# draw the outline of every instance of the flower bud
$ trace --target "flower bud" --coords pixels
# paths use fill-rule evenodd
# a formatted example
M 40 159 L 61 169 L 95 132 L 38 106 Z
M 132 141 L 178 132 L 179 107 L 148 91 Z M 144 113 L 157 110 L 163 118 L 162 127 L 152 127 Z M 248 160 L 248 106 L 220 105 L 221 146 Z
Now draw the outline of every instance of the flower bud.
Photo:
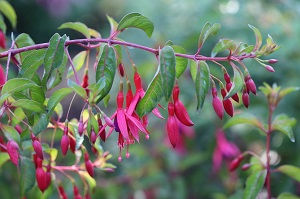
M 85 164 L 86 170 L 92 178 L 94 175 L 94 168 L 92 163 L 90 159 L 89 160 L 89 156 L 88 153 L 86 153 L 84 154 Z
M 114 127 L 114 123 L 110 118 L 105 115 L 104 114 L 104 119 L 106 124 L 110 127 Z
M 229 169 L 231 172 L 235 170 L 240 164 L 241 162 L 244 158 L 244 157 L 242 154 L 240 155 L 236 158 L 233 160 L 232 161 L 230 164 Z
M 235 101 L 239 103 L 239 97 L 237 93 L 234 94 L 234 96 L 233 94 L 231 98 Z M 226 88 L 227 92 L 229 92 L 232 86 L 232 82 L 230 82 L 226 84 Z
M 274 68 L 273 67 L 269 65 L 265 65 L 265 69 L 270 72 L 275 72 Z
M 175 117 L 173 116 L 169 116 L 167 120 L 167 130 L 169 139 L 171 144 L 172 144 L 173 148 L 175 148 L 176 147 L 179 136 L 179 134 L 178 125 Z
M 63 187 L 61 186 L 63 185 L 59 185 L 58 190 L 59 194 L 62 199 L 68 199 Z
M 186 109 L 182 102 L 178 99 L 179 100 L 175 101 L 175 112 L 176 116 L 181 123 L 187 126 L 193 126 L 194 124 L 190 118 Z
M 248 94 L 249 92 L 249 91 L 253 93 L 255 96 L 256 94 L 256 86 L 253 80 L 250 76 L 246 76 L 245 79 L 245 81 Z
M 70 143 L 69 137 L 68 136 L 64 134 L 62 137 L 61 142 L 61 148 L 63 156 L 65 156 L 67 153 Z
M 73 188 L 74 199 L 82 199 L 81 195 L 80 194 L 77 186 L 75 184 Z
M 118 66 L 118 70 L 120 75 L 122 76 L 120 77 L 124 77 L 124 66 L 121 62 Z
M 221 101 L 217 94 L 217 90 L 214 86 L 212 89 L 213 100 L 212 103 L 214 110 L 218 117 L 222 120 L 224 112 L 223 110 L 223 106 Z
M 92 129 L 90 135 L 90 140 L 94 145 L 96 141 L 97 140 L 97 136 L 94 130 L 95 129 Z
M 230 77 L 228 73 L 224 73 L 224 79 L 227 84 L 231 82 Z
M 278 62 L 278 60 L 276 59 L 270 59 L 268 62 L 268 63 L 273 64 Z
M 83 118 L 81 118 L 78 124 L 78 132 L 81 137 L 83 134 L 84 129 L 84 125 L 82 119 Z
M 244 89 L 242 96 L 242 100 L 245 107 L 248 108 L 250 102 L 249 95 Z
M 76 147 L 76 141 L 73 137 L 69 136 L 68 135 L 70 144 L 70 150 L 73 152 L 71 153 L 75 153 Z M 73 133 L 72 134 L 73 136 Z
M 87 194 L 84 196 L 84 199 L 91 199 L 91 195 L 90 197 L 89 193 L 85 193 Z
M 243 167 L 241 169 L 244 171 L 248 170 L 252 165 L 252 164 L 247 163 L 241 166 Z
M 19 152 L 19 147 L 17 143 L 13 140 L 9 140 L 7 143 L 7 151 L 10 158 L 13 163 L 17 166 L 18 166 L 19 155 L 18 150 Z
M 39 139 L 35 139 L 35 141 L 34 139 L 32 143 L 33 147 L 33 148 L 35 152 L 40 159 L 43 159 L 43 152 L 41 144 L 38 140 Z
M 5 83 L 5 73 L 1 64 L 0 65 L 0 90 L 2 90 L 2 87 Z
M 2 30 L 0 28 L 0 46 L 3 50 L 4 49 L 6 48 L 6 44 L 5 39 L 6 41 L 5 36 Z
M 36 170 L 36 178 L 39 189 L 43 192 L 46 190 L 47 186 L 46 177 L 46 173 L 43 169 L 42 167 L 38 167 Z
M 19 124 L 15 126 L 15 128 L 20 135 L 23 131 L 23 129 L 22 128 Z M 0 82 L 0 84 L 1 84 L 1 83 Z

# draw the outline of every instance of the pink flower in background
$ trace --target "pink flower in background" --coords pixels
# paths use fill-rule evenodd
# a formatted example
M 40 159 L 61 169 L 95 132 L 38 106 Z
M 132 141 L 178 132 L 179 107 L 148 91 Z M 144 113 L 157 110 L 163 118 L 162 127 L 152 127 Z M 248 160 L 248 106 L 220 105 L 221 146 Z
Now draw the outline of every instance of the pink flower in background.
M 240 154 L 240 151 L 238 147 L 233 143 L 227 140 L 224 132 L 222 129 L 218 129 L 216 133 L 216 147 L 213 154 L 213 170 L 214 172 L 218 172 L 220 169 L 223 161 L 224 161 L 229 164 L 232 160 Z
M 5 73 L 3 68 L 1 64 L 0 65 L 0 89 L 1 91 L 2 87 L 5 83 Z

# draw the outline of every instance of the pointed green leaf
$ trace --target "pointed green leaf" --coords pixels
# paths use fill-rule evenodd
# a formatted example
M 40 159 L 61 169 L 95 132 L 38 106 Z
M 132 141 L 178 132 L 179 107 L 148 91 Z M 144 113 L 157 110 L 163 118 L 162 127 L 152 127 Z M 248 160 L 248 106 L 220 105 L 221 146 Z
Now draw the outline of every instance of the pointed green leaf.
M 300 199 L 300 197 L 297 196 L 293 194 L 289 193 L 282 193 L 276 198 L 279 199 Z
M 110 94 L 106 95 L 105 99 L 104 97 L 103 100 L 104 106 L 107 107 L 110 99 L 110 95 L 108 95 Z
M 33 100 L 27 99 L 21 99 L 19 100 L 18 100 L 12 103 L 12 106 L 19 107 L 38 113 L 45 113 L 45 107 L 41 104 Z
M 279 98 L 281 99 L 287 95 L 293 92 L 298 91 L 299 91 L 300 87 L 289 87 L 285 88 L 281 90 L 280 90 L 279 94 Z
M 96 71 L 96 79 L 97 83 L 102 77 L 105 77 L 105 81 L 106 81 L 105 87 L 100 93 L 99 101 L 100 101 L 108 94 L 111 89 L 115 75 L 116 69 L 116 59 L 115 52 L 113 48 L 114 47 L 110 47 L 107 45 L 105 45 L 99 61 L 98 64 Z
M 162 82 L 163 92 L 165 100 L 168 102 L 173 90 L 175 79 L 175 63 L 176 65 L 175 59 L 175 55 L 173 50 L 172 47 L 168 46 L 165 46 L 160 52 L 159 56 L 160 60 L 159 58 L 160 63 L 159 64 L 159 68 L 161 76 Z
M 240 45 L 238 46 L 233 54 L 234 55 L 242 55 L 244 53 L 251 53 L 253 51 L 254 47 L 253 45 L 249 45 L 245 43 L 242 42 L 238 44 Z
M 244 193 L 243 199 L 256 199 L 256 197 L 260 190 L 262 189 L 265 182 L 267 171 L 265 170 L 259 171 L 261 170 L 256 170 L 258 171 L 254 171 L 247 179 L 246 183 L 246 187 Z
M 248 25 L 254 32 L 256 39 L 256 43 L 254 49 L 254 51 L 260 50 L 258 49 L 261 47 L 262 43 L 262 36 L 259 30 L 255 27 L 249 24 Z
M 11 123 L 12 126 L 15 126 L 21 122 L 26 116 L 22 109 L 23 108 L 16 108 L 14 111 L 14 116 L 12 116 Z
M 30 90 L 30 95 L 33 101 L 35 101 L 41 104 L 44 104 L 45 98 L 45 94 L 43 90 L 42 91 L 41 87 L 31 87 Z
M 27 78 L 28 79 L 32 79 L 33 76 L 37 70 L 43 63 L 43 62 L 45 55 L 46 50 L 44 49 L 39 49 L 41 50 L 36 50 L 29 52 L 31 53 L 27 55 L 22 63 L 21 68 L 21 69 L 19 72 L 19 77 Z
M 87 39 L 90 39 L 90 31 L 88 27 L 84 24 L 80 22 L 65 22 L 67 23 L 63 23 L 60 27 L 57 28 L 59 29 L 63 29 L 67 28 L 72 29 L 83 34 Z
M 117 28 L 118 31 L 122 31 L 129 27 L 136 28 L 143 30 L 147 35 L 149 37 L 151 37 L 152 33 L 153 33 L 154 27 L 153 23 L 146 17 L 138 13 L 130 13 L 123 17 L 119 23 L 118 27 Z
M 70 88 L 62 88 L 58 90 L 53 93 L 48 101 L 47 107 L 48 115 L 49 116 L 51 116 L 53 112 L 53 111 L 56 106 L 62 99 L 74 91 Z
M 106 76 L 102 77 L 99 81 L 94 84 L 90 84 L 88 87 L 88 88 L 93 95 L 95 96 L 99 95 L 100 92 L 105 88 L 106 82 L 106 77 L 104 77 Z
M 277 170 L 280 171 L 280 172 L 285 174 L 295 180 L 299 182 L 300 182 L 300 168 L 296 167 L 292 165 L 283 165 L 279 167 L 278 166 Z
M 17 16 L 14 9 L 7 1 L 1 0 L 0 1 L 0 11 L 10 22 L 13 28 L 17 27 L 16 26 L 17 20 Z
M 160 73 L 157 73 L 151 83 L 150 83 L 148 88 L 144 96 L 139 102 L 136 107 L 137 114 L 141 117 L 152 111 L 158 104 L 160 100 L 161 100 L 163 96 L 162 81 L 160 75 Z
M 23 33 L 19 35 L 18 35 L 16 39 L 15 40 L 15 45 L 19 48 L 20 48 L 33 45 L 35 44 L 31 37 L 27 34 Z M 15 56 L 20 58 L 21 64 L 22 62 L 27 56 L 27 55 L 31 53 L 30 51 L 26 51 L 21 53 L 17 55 Z
M 87 94 L 85 89 L 71 80 L 69 78 L 67 82 L 67 83 L 69 87 L 71 87 L 75 93 L 82 97 L 83 99 L 87 99 Z
M 5 124 L 1 124 L 0 127 L 5 136 L 8 140 L 13 140 L 17 142 L 18 144 L 20 141 L 20 136 L 16 129 L 13 127 Z
M 0 106 L 1 108 L 4 102 L 10 95 L 11 94 L 7 93 L 5 94 L 1 94 L 0 101 Z
M 14 78 L 9 80 L 4 84 L 2 88 L 2 92 L 1 95 L 10 94 L 17 92 L 22 91 L 29 88 L 34 87 L 40 87 L 32 81 L 27 79 L 21 78 Z M 19 86 L 16 86 L 17 85 Z
M 229 50 L 232 52 L 236 49 L 236 47 L 233 41 L 228 39 L 221 39 L 214 47 L 211 53 L 211 57 L 214 57 L 219 53 L 223 51 L 228 49 Z
M 44 65 L 45 71 L 42 82 L 43 82 L 43 86 L 45 89 L 48 80 L 49 80 L 50 77 L 53 70 L 60 67 L 62 64 L 64 60 L 64 56 L 65 54 L 64 50 L 65 46 L 65 43 L 67 39 L 67 37 L 65 34 L 62 38 L 58 33 L 56 33 L 51 37 L 49 46 L 46 52 L 44 60 Z
M 47 115 L 45 114 L 41 114 L 35 122 L 35 123 L 32 128 L 32 130 L 34 134 L 35 135 L 37 136 L 40 132 L 47 128 L 49 121 L 49 119 Z M 23 137 L 22 138 L 23 140 L 27 140 Z M 29 139 L 28 137 L 27 139 Z
M 89 32 L 91 36 L 92 37 L 97 38 L 101 38 L 101 34 L 97 31 L 93 29 L 89 28 Z
M 228 99 L 229 98 L 242 89 L 244 85 L 244 77 L 242 73 L 236 65 L 232 65 L 232 66 L 234 73 L 233 81 L 232 86 L 230 90 L 227 94 L 224 99 Z
M 116 31 L 119 24 L 111 17 L 107 15 L 106 16 L 110 24 L 111 31 L 111 35 Z
M 198 65 L 196 70 L 195 85 L 197 101 L 197 110 L 200 108 L 202 108 L 207 94 L 210 86 L 210 71 L 208 66 L 206 62 L 205 61 L 201 61 L 196 64 Z
M 288 116 L 284 114 L 281 114 L 277 116 L 272 123 L 272 130 L 278 130 L 278 131 L 283 133 L 289 137 L 292 142 L 295 142 L 295 139 L 293 133 L 292 127 L 296 124 L 296 120 L 295 118 L 291 118 Z
M 259 119 L 255 116 L 249 113 L 242 113 L 240 114 L 234 115 L 234 117 L 230 118 L 225 124 L 223 127 L 225 129 L 235 125 L 242 124 L 249 124 L 256 127 L 260 129 L 263 129 L 263 125 Z
M 82 51 L 76 55 L 73 59 L 72 61 L 76 71 L 77 72 L 81 69 L 84 64 L 87 54 L 87 51 Z M 66 78 L 70 78 L 73 74 L 74 76 L 74 70 L 73 72 L 72 66 L 70 66 L 68 71 L 67 76 Z
M 208 22 L 207 22 L 202 29 L 199 37 L 198 44 L 198 48 L 201 48 L 203 44 L 209 36 L 213 36 L 217 34 L 221 27 L 221 25 L 217 23 L 212 25 Z
M 7 154 L 9 153 L 0 153 L 0 169 L 4 163 L 10 159 L 9 155 Z
M 3 17 L 0 13 L 0 28 L 5 35 L 6 31 L 7 28 Z
M 79 173 L 78 171 L 79 175 L 83 177 L 88 184 L 89 185 L 89 189 L 93 192 L 96 187 L 96 183 L 95 179 L 91 177 L 88 173 L 89 172 L 83 171 L 79 171 Z
M 20 184 L 20 192 L 21 198 L 33 187 L 35 183 L 35 168 L 34 164 L 31 159 L 30 159 L 26 157 L 21 157 L 20 160 L 20 171 L 21 175 Z
M 188 63 L 188 59 L 182 57 L 176 56 L 175 61 L 176 59 L 176 69 L 175 67 L 176 73 L 176 78 L 178 78 L 183 74 L 187 67 Z M 186 52 L 186 51 L 183 47 L 175 45 L 171 45 L 171 46 L 173 49 L 175 53 L 185 54 Z
M 55 148 L 48 148 L 44 150 L 44 152 L 49 154 L 51 159 L 51 161 L 55 161 L 57 157 L 58 154 L 58 150 Z

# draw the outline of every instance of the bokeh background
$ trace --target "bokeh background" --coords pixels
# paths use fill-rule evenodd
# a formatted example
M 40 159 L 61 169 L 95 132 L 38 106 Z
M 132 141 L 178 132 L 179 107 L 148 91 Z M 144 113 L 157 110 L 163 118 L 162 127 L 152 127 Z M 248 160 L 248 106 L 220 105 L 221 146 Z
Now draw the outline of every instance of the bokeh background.
M 14 34 L 25 33 L 30 35 L 36 43 L 47 42 L 56 31 L 62 34 L 66 33 L 72 40 L 82 36 L 74 31 L 56 29 L 63 23 L 79 21 L 99 31 L 103 37 L 109 36 L 109 24 L 106 18 L 106 14 L 114 18 L 118 21 L 126 14 L 132 12 L 138 12 L 148 17 L 155 25 L 154 33 L 150 39 L 140 30 L 127 30 L 119 36 L 125 40 L 153 47 L 162 45 L 170 39 L 175 44 L 182 46 L 191 54 L 196 52 L 199 33 L 206 22 L 222 24 L 222 28 L 217 36 L 213 37 L 206 42 L 201 53 L 208 55 L 216 42 L 221 38 L 229 38 L 238 42 L 255 43 L 254 35 L 248 24 L 254 25 L 260 30 L 265 41 L 269 33 L 281 48 L 268 58 L 275 58 L 280 61 L 273 66 L 276 72 L 271 74 L 253 60 L 245 61 L 257 86 L 261 86 L 264 81 L 270 84 L 276 83 L 282 87 L 293 86 L 300 86 L 300 53 L 299 49 L 300 39 L 300 1 L 296 0 L 191 0 L 187 1 L 173 0 L 155 0 L 149 1 L 119 0 L 10 0 L 18 15 L 18 24 Z M 127 159 L 123 156 L 122 164 L 117 161 L 118 153 L 117 138 L 114 134 L 103 146 L 104 150 L 108 150 L 114 155 L 111 161 L 117 166 L 116 171 L 112 173 L 101 171 L 96 171 L 97 188 L 92 198 L 105 198 L 109 199 L 128 198 L 140 199 L 149 198 L 172 198 L 176 199 L 189 198 L 211 198 L 215 199 L 240 198 L 248 172 L 239 170 L 233 173 L 229 173 L 225 160 L 221 169 L 217 172 L 213 172 L 212 156 L 216 145 L 216 130 L 221 127 L 230 118 L 226 116 L 222 122 L 217 118 L 211 106 L 211 96 L 207 97 L 205 105 L 197 114 L 194 90 L 188 70 L 185 75 L 179 81 L 181 92 L 180 98 L 187 107 L 195 124 L 194 128 L 181 128 L 182 142 L 178 148 L 174 150 L 170 146 L 166 137 L 165 122 L 150 116 L 150 140 L 141 139 L 140 143 L 130 147 L 131 158 Z M 249 126 L 240 126 L 226 130 L 226 138 L 234 143 L 242 150 L 253 150 L 260 154 L 264 151 L 265 137 Z M 300 146 L 299 142 L 300 138 L 299 125 L 294 128 L 296 143 L 291 143 L 287 137 L 279 133 L 274 133 L 272 140 L 272 148 L 280 157 L 278 164 L 291 164 L 300 167 Z M 130 49 L 130 55 L 136 64 L 145 84 L 150 82 L 157 64 L 154 56 L 136 49 Z M 16 170 L 7 162 L 0 170 L 0 198 L 14 198 L 18 186 L 17 182 L 18 176 L 12 174 Z M 300 195 L 300 185 L 282 174 L 273 173 L 272 178 L 272 192 L 275 197 L 285 191 Z M 300 108 L 299 93 L 293 93 L 281 102 L 275 114 L 283 112 L 299 120 L 299 112 Z M 248 111 L 258 116 L 262 121 L 266 121 L 267 110 L 266 101 L 260 92 L 257 96 L 251 96 L 251 103 Z M 58 198 L 54 185 L 53 192 L 45 193 L 43 198 Z M 65 180 L 64 185 L 68 194 L 72 196 L 72 184 Z M 217 66 L 210 64 L 211 73 L 221 74 Z M 41 198 L 36 189 L 31 191 L 30 198 Z M 243 106 L 236 104 L 235 111 L 246 111 Z M 130 70 L 130 64 L 127 57 L 123 55 L 126 67 Z M 68 155 L 69 159 L 61 159 L 65 165 L 72 161 L 72 157 Z M 71 111 L 74 117 L 78 117 L 78 113 L 75 108 Z M 109 106 L 114 107 L 114 93 Z M 79 51 L 76 48 L 72 49 L 74 54 Z M 107 108 L 108 113 L 114 111 Z M 166 116 L 166 110 L 161 112 Z

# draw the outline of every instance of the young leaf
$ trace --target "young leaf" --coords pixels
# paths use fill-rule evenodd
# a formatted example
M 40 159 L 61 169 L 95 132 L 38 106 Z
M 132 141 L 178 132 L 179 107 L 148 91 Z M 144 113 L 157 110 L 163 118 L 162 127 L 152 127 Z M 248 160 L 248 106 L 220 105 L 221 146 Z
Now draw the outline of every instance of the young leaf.
M 65 43 L 67 39 L 67 37 L 65 34 L 62 38 L 58 33 L 56 33 L 51 37 L 49 46 L 46 52 L 44 60 L 44 65 L 45 71 L 42 82 L 43 82 L 43 86 L 45 89 L 48 80 L 49 80 L 50 77 L 53 70 L 60 67 L 62 65 L 64 58 L 65 52 L 64 54 Z
M 265 182 L 267 171 L 265 170 L 259 171 L 261 170 L 256 170 L 258 171 L 254 171 L 247 179 L 246 183 L 246 187 L 244 193 L 243 199 L 256 199 L 256 197 L 259 192 L 262 188 Z
M 106 85 L 105 83 L 105 88 L 100 92 L 100 96 L 98 100 L 100 101 L 108 94 L 111 89 L 113 82 L 116 70 L 116 59 L 115 52 L 113 48 L 114 47 L 110 47 L 107 45 L 105 45 L 99 61 L 98 64 L 96 71 L 96 79 L 97 83 L 102 77 L 105 77 Z
M 78 172 L 80 176 L 81 176 L 85 179 L 89 186 L 89 189 L 93 192 L 96 187 L 96 180 L 89 175 L 88 172 L 84 171 L 80 171 Z
M 25 196 L 26 193 L 34 186 L 35 182 L 35 168 L 34 164 L 31 159 L 21 156 L 20 161 L 20 170 L 21 175 L 20 184 L 20 193 L 21 197 Z
M 69 78 L 67 82 L 67 83 L 69 87 L 71 87 L 75 92 L 77 94 L 83 98 L 84 100 L 87 99 L 87 94 L 85 89 L 71 80 Z
M 3 17 L 0 13 L 0 28 L 5 35 L 6 31 L 7 28 Z
M 150 85 L 147 90 L 144 96 L 139 102 L 136 107 L 137 114 L 141 117 L 152 111 L 158 104 L 160 100 L 161 100 L 163 96 L 162 81 L 160 75 L 160 73 L 157 73 L 152 81 L 149 85 Z
M 72 59 L 76 72 L 77 72 L 81 69 L 84 64 L 87 54 L 87 51 L 82 51 L 76 55 L 73 59 L 73 61 Z M 70 65 L 66 78 L 70 78 L 73 74 L 74 76 L 74 72 L 71 66 Z
M 17 20 L 17 16 L 15 12 L 15 11 L 11 5 L 6 1 L 1 0 L 0 3 L 0 12 L 3 13 L 4 16 L 7 17 L 7 18 L 10 22 L 13 28 L 17 27 L 16 26 Z
M 208 22 L 203 26 L 203 27 L 200 34 L 198 42 L 198 48 L 201 48 L 203 44 L 209 36 L 212 36 L 217 34 L 221 27 L 221 25 L 217 23 L 212 25 Z
M 107 15 L 106 15 L 108 22 L 109 20 L 111 30 L 110 35 L 111 35 L 116 31 L 119 24 L 111 17 Z
M 91 37 L 97 38 L 101 38 L 101 34 L 97 31 L 93 29 L 89 28 L 89 32 Z
M 15 45 L 19 48 L 20 48 L 33 45 L 35 44 L 31 37 L 27 34 L 23 33 L 19 35 L 18 35 L 16 39 L 15 40 Z M 24 57 L 28 57 L 26 56 L 31 53 L 30 51 L 26 51 L 21 53 L 16 57 L 21 57 L 19 58 L 22 64 L 22 61 L 26 58 Z
M 236 47 L 233 41 L 228 39 L 221 39 L 214 47 L 211 53 L 211 57 L 214 57 L 219 53 L 227 49 L 231 51 L 232 53 L 236 48 Z
M 234 55 L 242 55 L 244 53 L 251 53 L 253 51 L 254 47 L 253 45 L 249 45 L 245 43 L 242 42 L 238 44 L 240 45 L 238 46 L 233 54 Z
M 33 100 L 27 99 L 21 99 L 19 100 L 18 100 L 12 103 L 12 106 L 19 107 L 38 113 L 45 113 L 45 107 L 41 104 Z
M 0 169 L 4 163 L 10 159 L 9 155 L 7 154 L 9 153 L 0 153 Z
M 46 110 L 47 108 L 48 114 L 46 115 L 51 116 L 53 112 L 53 111 L 56 106 L 61 100 L 72 92 L 74 91 L 70 88 L 62 88 L 58 90 L 53 93 L 48 101 Z
M 291 118 L 288 116 L 284 114 L 279 114 L 274 120 L 272 124 L 272 130 L 277 130 L 285 134 L 289 137 L 292 142 L 295 142 L 295 139 L 293 133 L 292 127 L 296 124 L 296 120 L 295 118 Z
M 106 78 L 105 76 L 103 77 L 97 82 L 96 81 L 96 85 L 95 83 L 93 87 L 92 88 L 92 84 L 87 88 L 90 89 L 91 93 L 93 93 L 95 97 L 96 96 L 105 88 L 106 82 Z
M 248 25 L 254 32 L 256 39 L 256 43 L 253 51 L 255 51 L 259 50 L 260 46 L 261 48 L 262 42 L 262 36 L 259 30 L 255 27 L 249 24 Z
M 47 128 L 49 121 L 49 119 L 47 115 L 46 114 L 42 114 L 37 118 L 39 119 L 35 119 L 35 123 L 32 128 L 33 133 L 37 136 L 40 132 Z M 30 139 L 29 138 L 25 137 L 22 137 L 22 140 Z
M 244 85 L 244 77 L 242 73 L 238 67 L 232 63 L 231 64 L 234 72 L 234 76 L 232 86 L 230 90 L 227 94 L 224 99 L 227 99 L 231 97 L 236 93 L 242 89 Z
M 283 165 L 279 167 L 278 166 L 277 170 L 280 171 L 280 172 L 285 174 L 295 180 L 299 182 L 300 182 L 300 168 L 296 167 L 292 165 Z
M 176 56 L 175 61 L 176 59 L 176 69 L 175 67 L 176 73 L 176 78 L 179 78 L 183 73 L 186 69 L 188 64 L 188 59 L 182 57 Z M 186 52 L 186 51 L 183 47 L 175 45 L 171 45 L 171 46 L 173 49 L 175 53 L 185 54 Z
M 16 129 L 13 127 L 5 124 L 1 124 L 0 127 L 2 131 L 7 139 L 8 140 L 13 140 L 18 143 L 20 142 L 20 136 Z
M 172 93 L 173 87 L 174 87 L 175 77 L 175 63 L 176 65 L 175 59 L 175 55 L 173 50 L 172 47 L 168 46 L 166 46 L 160 51 L 159 60 L 159 68 L 161 76 L 162 82 L 163 92 L 165 100 L 168 102 L 169 99 Z
M 88 27 L 84 24 L 80 22 L 65 22 L 67 23 L 63 23 L 60 27 L 57 28 L 59 29 L 63 29 L 67 28 L 72 29 L 81 33 L 88 39 L 90 39 L 90 32 Z
M 51 161 L 55 161 L 57 157 L 58 153 L 58 150 L 55 148 L 46 148 L 44 151 L 44 152 L 49 154 L 51 159 Z
M 289 193 L 282 193 L 276 198 L 279 199 L 300 199 L 300 197 L 297 196 L 293 194 Z
M 151 37 L 152 33 L 153 33 L 154 27 L 153 23 L 146 17 L 138 13 L 130 13 L 123 17 L 119 23 L 117 30 L 121 32 L 127 28 L 131 27 L 140 29 L 144 31 L 147 35 L 149 37 Z
M 249 124 L 256 127 L 260 129 L 263 129 L 263 125 L 259 119 L 255 116 L 249 113 L 240 113 L 242 114 L 238 114 L 228 120 L 223 127 L 225 129 L 235 125 L 242 124 Z
M 287 95 L 293 92 L 298 91 L 299 91 L 300 87 L 288 87 L 286 88 L 285 88 L 281 90 L 280 91 L 278 96 L 280 100 L 281 99 Z
M 197 63 L 196 75 L 195 80 L 195 85 L 197 101 L 197 110 L 203 106 L 205 99 L 206 96 L 208 92 L 208 90 L 210 86 L 210 71 L 208 66 L 206 62 L 205 61 L 201 61 Z

